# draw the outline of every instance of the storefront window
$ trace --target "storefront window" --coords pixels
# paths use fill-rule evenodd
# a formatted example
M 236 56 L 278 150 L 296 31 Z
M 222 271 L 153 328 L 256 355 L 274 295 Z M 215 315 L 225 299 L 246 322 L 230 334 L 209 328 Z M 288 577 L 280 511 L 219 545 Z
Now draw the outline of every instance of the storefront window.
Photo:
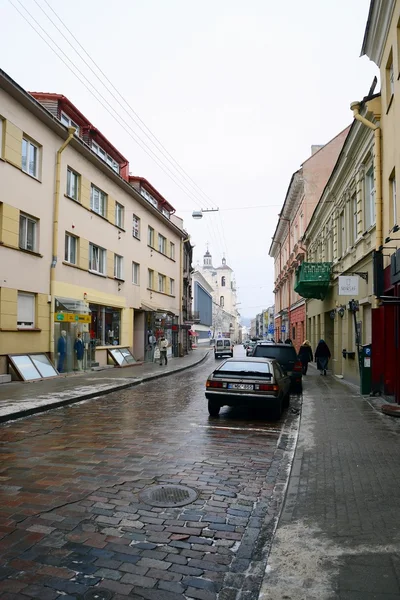
M 98 346 L 105 346 L 120 345 L 121 341 L 120 337 L 121 321 L 121 311 L 120 309 L 94 304 L 89 305 L 91 312 L 90 339 Z

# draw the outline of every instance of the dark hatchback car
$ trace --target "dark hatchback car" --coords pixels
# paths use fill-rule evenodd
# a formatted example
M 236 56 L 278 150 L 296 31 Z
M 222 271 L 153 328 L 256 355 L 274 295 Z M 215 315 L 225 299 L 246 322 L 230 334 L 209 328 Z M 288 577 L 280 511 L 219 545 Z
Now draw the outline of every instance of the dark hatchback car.
M 274 359 L 278 362 L 283 370 L 291 379 L 291 391 L 294 393 L 302 393 L 302 364 L 298 357 L 296 350 L 292 345 L 280 343 L 262 342 L 258 342 L 253 349 L 251 356 L 256 357 Z
M 290 398 L 290 378 L 284 374 L 277 361 L 260 358 L 232 358 L 225 361 L 215 369 L 207 379 L 205 395 L 208 401 L 208 408 L 210 416 L 218 416 L 221 406 L 252 406 L 267 409 L 273 419 L 279 419 L 284 407 L 288 406 Z

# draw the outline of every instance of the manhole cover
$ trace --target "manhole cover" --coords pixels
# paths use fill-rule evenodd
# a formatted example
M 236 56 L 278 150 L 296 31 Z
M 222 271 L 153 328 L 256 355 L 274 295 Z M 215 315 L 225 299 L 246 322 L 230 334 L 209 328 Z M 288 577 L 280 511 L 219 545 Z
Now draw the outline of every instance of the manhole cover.
M 139 494 L 141 499 L 146 503 L 156 507 L 173 507 L 186 505 L 196 500 L 198 496 L 198 492 L 194 489 L 178 485 L 167 484 L 165 485 L 159 485 L 153 486 L 144 490 Z
M 95 589 L 88 590 L 84 595 L 83 598 L 85 600 L 111 600 L 113 596 L 112 592 L 106 589 L 95 588 Z

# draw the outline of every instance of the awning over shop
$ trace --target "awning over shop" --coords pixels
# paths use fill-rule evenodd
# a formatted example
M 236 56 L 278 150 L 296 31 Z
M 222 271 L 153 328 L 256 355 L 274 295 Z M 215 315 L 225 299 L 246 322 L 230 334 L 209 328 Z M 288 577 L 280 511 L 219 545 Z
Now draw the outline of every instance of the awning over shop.
M 194 337 L 198 337 L 199 335 L 199 333 L 195 331 L 191 330 L 188 331 L 188 332 L 190 336 Z
M 80 300 L 55 297 L 56 309 L 57 312 L 63 311 L 67 312 L 86 313 L 91 313 L 91 311 L 84 301 Z
M 170 310 L 158 307 L 151 306 L 142 302 L 140 310 L 143 310 L 149 312 L 165 313 L 165 314 L 173 316 L 177 316 L 172 312 Z

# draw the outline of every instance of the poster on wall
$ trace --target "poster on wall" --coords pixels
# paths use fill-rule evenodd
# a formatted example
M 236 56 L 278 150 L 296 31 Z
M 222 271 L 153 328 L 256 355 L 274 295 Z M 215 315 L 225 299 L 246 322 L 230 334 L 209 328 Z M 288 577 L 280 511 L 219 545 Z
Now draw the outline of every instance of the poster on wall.
M 347 296 L 345 295 L 353 296 L 357 296 L 359 293 L 359 276 L 339 276 L 338 281 L 339 279 L 338 286 L 338 296 Z

